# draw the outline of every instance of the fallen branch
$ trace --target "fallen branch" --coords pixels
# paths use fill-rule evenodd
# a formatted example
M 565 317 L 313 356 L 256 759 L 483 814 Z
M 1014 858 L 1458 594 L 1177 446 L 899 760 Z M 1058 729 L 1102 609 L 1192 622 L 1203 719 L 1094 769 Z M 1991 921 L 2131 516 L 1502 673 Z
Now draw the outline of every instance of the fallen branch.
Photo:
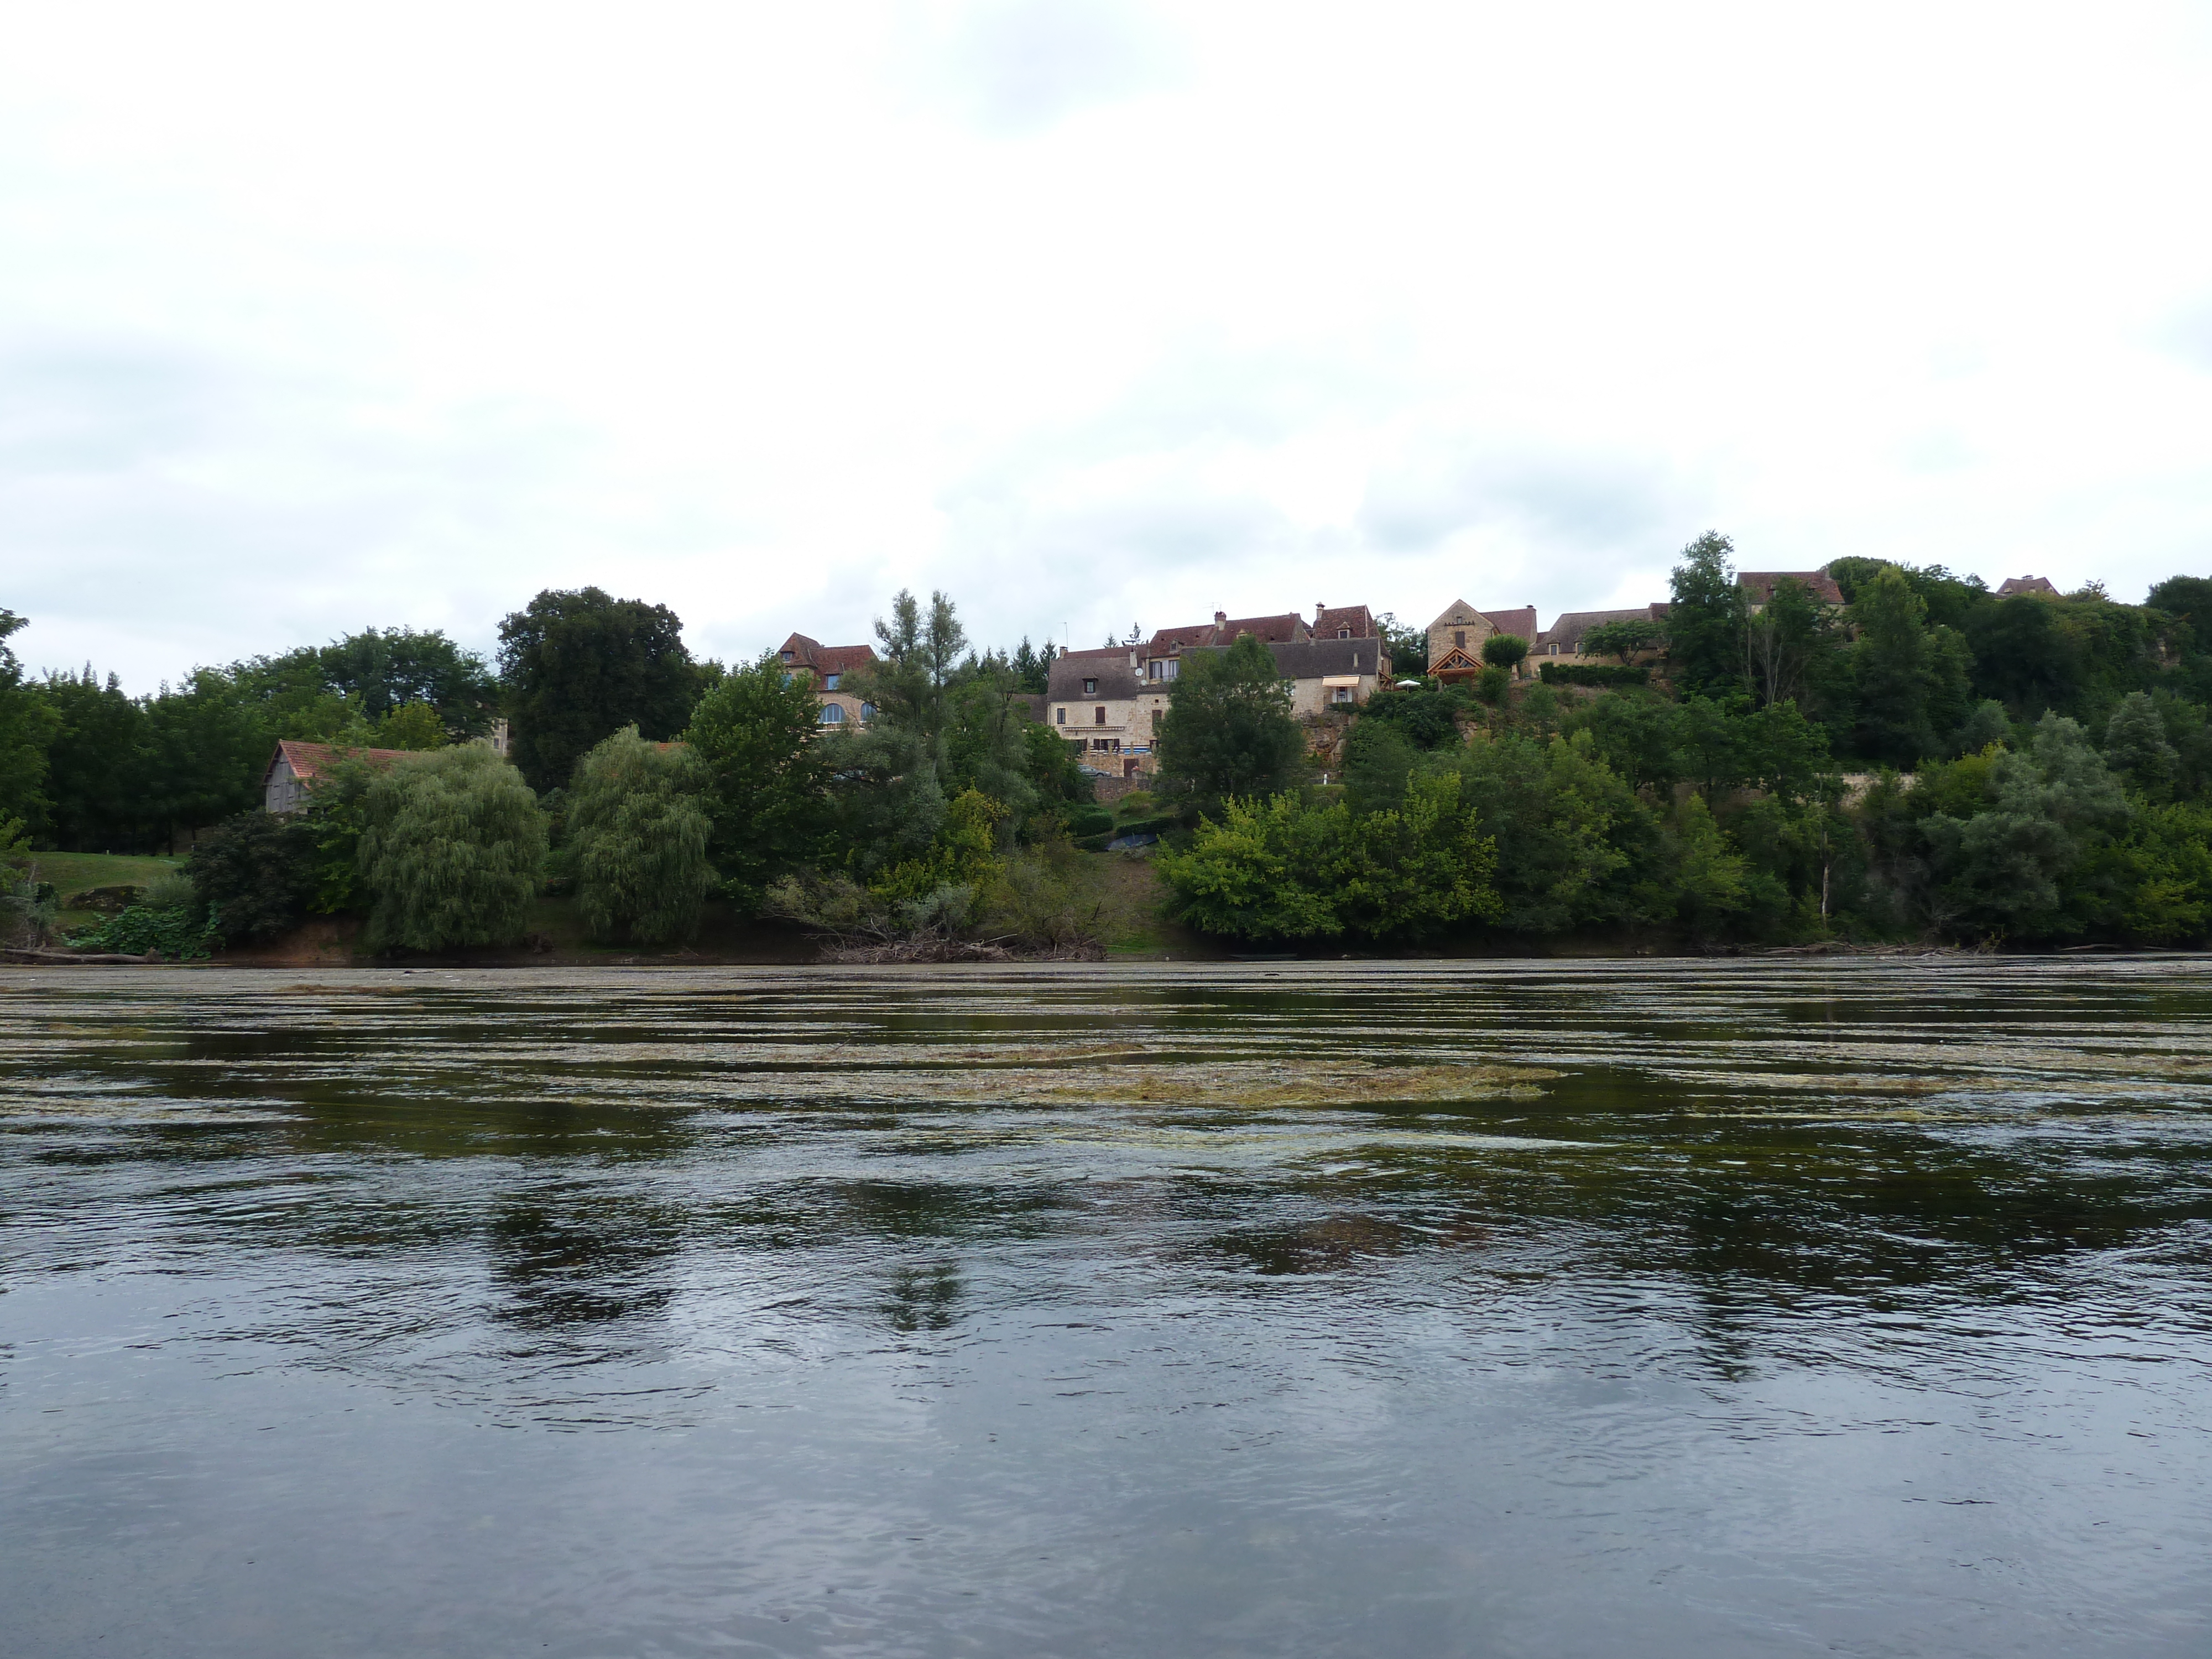
M 103 965 L 153 965 L 163 960 L 157 952 L 142 956 L 116 953 L 86 953 L 27 949 L 10 948 L 0 951 L 0 958 L 10 962 L 39 965 L 66 964 Z

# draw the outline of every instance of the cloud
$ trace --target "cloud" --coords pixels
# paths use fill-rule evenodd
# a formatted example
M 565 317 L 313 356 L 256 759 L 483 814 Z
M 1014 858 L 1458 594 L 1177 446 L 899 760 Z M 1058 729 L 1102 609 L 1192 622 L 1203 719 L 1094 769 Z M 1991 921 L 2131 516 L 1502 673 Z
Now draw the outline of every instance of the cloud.
M 1470 531 L 1501 526 L 1536 544 L 1576 551 L 1619 548 L 1662 537 L 1681 519 L 1695 496 L 1658 463 L 1580 451 L 1571 446 L 1536 452 L 1499 446 L 1474 435 L 1455 439 L 1431 436 L 1385 459 L 1372 476 L 1358 518 L 1363 533 L 1379 547 L 1411 550 L 1428 550 Z
M 1028 135 L 1051 127 L 1084 108 L 1115 101 L 1166 84 L 1175 76 L 1177 53 L 1167 32 L 1146 9 L 1115 0 L 988 0 L 968 8 L 943 35 L 935 54 L 944 90 L 976 126 L 994 134 Z

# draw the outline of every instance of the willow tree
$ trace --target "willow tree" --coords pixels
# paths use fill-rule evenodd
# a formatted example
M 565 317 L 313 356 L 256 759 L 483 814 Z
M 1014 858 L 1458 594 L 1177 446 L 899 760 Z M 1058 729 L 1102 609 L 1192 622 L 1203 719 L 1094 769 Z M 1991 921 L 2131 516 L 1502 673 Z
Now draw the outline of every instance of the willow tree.
M 690 936 L 698 927 L 701 908 L 713 878 L 706 850 L 711 825 L 698 795 L 706 783 L 705 769 L 689 747 L 648 744 L 631 725 L 597 744 L 578 762 L 567 803 L 568 835 L 574 853 L 578 908 L 588 934 L 601 940 L 629 939 L 645 944 Z
M 359 848 L 360 871 L 372 902 L 367 939 L 371 947 L 432 951 L 459 945 L 506 944 L 520 938 L 538 884 L 546 847 L 544 819 L 520 774 L 484 744 L 472 744 L 409 756 L 377 777 L 368 789 Z

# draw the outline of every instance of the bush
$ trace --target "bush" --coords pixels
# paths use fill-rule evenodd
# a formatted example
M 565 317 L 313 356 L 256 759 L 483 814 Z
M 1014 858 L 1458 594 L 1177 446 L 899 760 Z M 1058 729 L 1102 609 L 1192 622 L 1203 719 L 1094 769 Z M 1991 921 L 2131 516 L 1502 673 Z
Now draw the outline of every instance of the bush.
M 164 872 L 146 886 L 144 902 L 149 907 L 161 909 L 192 908 L 204 902 L 191 878 L 183 869 Z
M 235 816 L 202 835 L 193 846 L 181 875 L 191 889 L 185 902 L 211 904 L 225 939 L 268 939 L 288 931 L 303 918 L 316 894 L 316 843 L 311 829 L 300 817 L 282 817 L 255 810 Z M 161 908 L 176 908 L 175 902 L 149 889 L 146 902 Z
M 519 772 L 485 745 L 470 744 L 410 756 L 374 779 L 365 795 L 367 825 L 360 837 L 360 872 L 373 902 L 367 939 L 372 949 L 438 950 L 452 946 L 507 943 L 522 934 L 545 854 L 545 827 L 533 795 Z
M 161 909 L 143 904 L 131 906 L 94 929 L 72 936 L 68 943 L 77 950 L 136 955 L 158 952 L 163 957 L 178 961 L 206 959 L 223 939 L 212 909 L 194 905 Z
M 1096 805 L 1077 807 L 1068 814 L 1067 823 L 1069 833 L 1078 838 L 1103 836 L 1115 829 L 1115 817 L 1111 811 Z
M 1649 684 L 1651 671 L 1649 667 L 1583 664 L 1558 664 L 1547 662 L 1539 665 L 1539 678 L 1545 684 L 1604 687 L 1644 686 Z
M 664 749 L 641 740 L 634 725 L 600 742 L 579 762 L 567 801 L 567 827 L 580 912 L 588 935 L 600 940 L 629 938 L 643 944 L 691 936 L 697 930 L 702 902 L 714 878 L 706 856 L 710 824 L 698 798 L 705 770 L 687 748 Z

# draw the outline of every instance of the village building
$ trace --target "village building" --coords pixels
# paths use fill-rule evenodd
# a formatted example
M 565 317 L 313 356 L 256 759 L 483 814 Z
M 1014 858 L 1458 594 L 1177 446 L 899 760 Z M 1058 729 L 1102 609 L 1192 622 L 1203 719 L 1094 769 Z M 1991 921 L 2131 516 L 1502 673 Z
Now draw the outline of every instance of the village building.
M 2063 597 L 2055 585 L 2048 578 L 2032 575 L 2008 578 L 1995 590 L 1998 598 L 2006 598 L 2022 595 L 2055 599 Z
M 812 685 L 820 710 L 817 720 L 822 726 L 834 727 L 850 723 L 862 723 L 873 717 L 874 708 L 843 685 L 845 678 L 878 661 L 872 647 L 866 645 L 826 647 L 809 637 L 793 632 L 779 649 L 777 655 L 787 675 L 803 677 Z
M 1795 581 L 1805 587 L 1816 604 L 1840 607 L 1845 603 L 1838 585 L 1823 570 L 1789 572 L 1740 572 L 1736 578 L 1737 587 L 1744 593 L 1749 614 L 1758 615 L 1771 599 L 1774 586 L 1784 580 Z
M 1167 701 L 1164 691 L 1148 699 L 1139 670 L 1143 647 L 1119 646 L 1096 650 L 1066 652 L 1056 657 L 1050 666 L 1044 702 L 1053 730 L 1079 750 L 1082 763 L 1102 774 L 1125 778 L 1153 769 L 1153 727 Z
M 1566 666 L 1607 664 L 1616 660 L 1607 653 L 1590 653 L 1584 649 L 1583 640 L 1589 632 L 1605 624 L 1644 620 L 1662 628 L 1670 606 L 1663 601 L 1632 608 L 1594 611 L 1561 613 L 1551 627 L 1539 635 L 1531 653 L 1531 662 Z
M 1533 652 L 1538 632 L 1536 611 L 1532 605 L 1493 612 L 1482 611 L 1460 599 L 1428 625 L 1428 675 L 1443 681 L 1469 680 L 1479 676 L 1486 665 L 1481 654 L 1483 644 L 1496 634 L 1510 634 L 1528 641 Z
M 305 811 L 312 785 L 328 776 L 339 762 L 356 759 L 378 770 L 388 767 L 409 751 L 376 749 L 349 749 L 327 744 L 292 740 L 279 740 L 265 769 L 263 781 L 264 811 L 274 814 L 286 814 Z
M 1346 635 L 1271 645 L 1279 671 L 1291 691 L 1291 714 L 1304 719 L 1362 704 L 1386 681 L 1392 666 L 1379 638 Z

